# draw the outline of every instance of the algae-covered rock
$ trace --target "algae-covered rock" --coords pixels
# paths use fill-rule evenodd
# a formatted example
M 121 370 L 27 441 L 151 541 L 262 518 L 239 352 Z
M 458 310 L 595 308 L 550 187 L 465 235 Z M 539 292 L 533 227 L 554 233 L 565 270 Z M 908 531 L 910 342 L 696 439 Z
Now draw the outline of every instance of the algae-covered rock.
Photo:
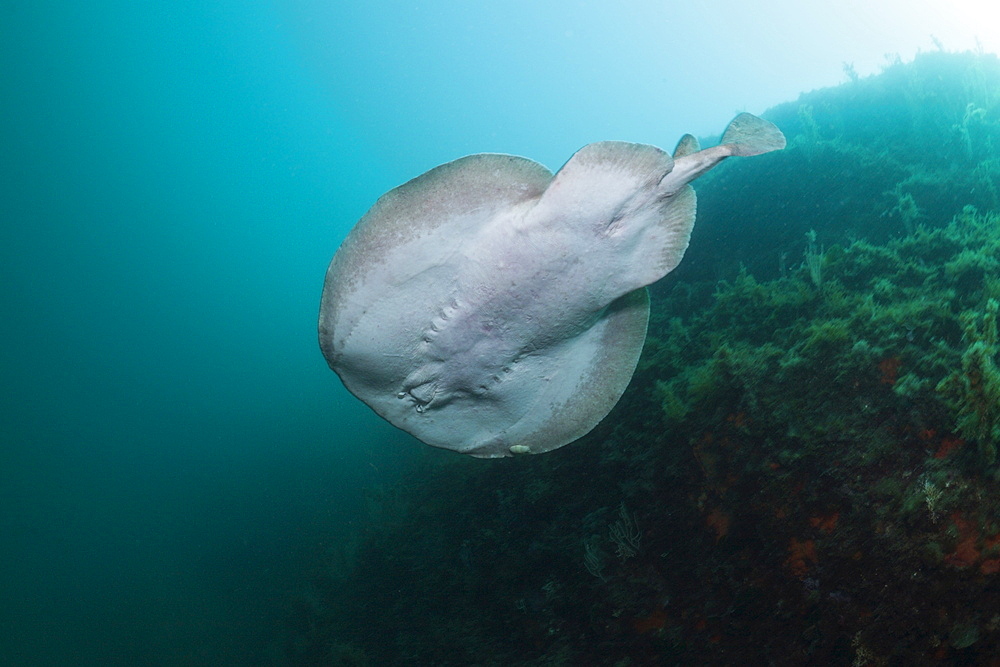
M 960 315 L 960 321 L 964 323 L 967 347 L 961 358 L 961 366 L 939 383 L 937 388 L 955 414 L 956 429 L 962 436 L 977 443 L 984 462 L 992 464 L 996 461 L 997 445 L 1000 440 L 1000 371 L 995 362 L 998 350 L 997 327 L 998 301 L 989 297 L 982 313 L 967 311 Z
M 995 363 L 997 344 L 996 257 L 1000 257 L 1000 217 L 966 208 L 947 225 L 934 229 L 922 228 L 881 245 L 860 239 L 830 251 L 823 265 L 822 289 L 816 289 L 814 272 L 805 264 L 785 277 L 761 282 L 744 269 L 731 281 L 721 281 L 704 310 L 671 324 L 671 331 L 685 341 L 686 364 L 657 379 L 668 422 L 712 420 L 722 411 L 747 411 L 762 425 L 802 440 L 802 448 L 833 439 L 871 439 L 872 430 L 887 414 L 919 431 L 930 416 L 943 416 L 937 429 L 951 429 L 978 444 L 982 464 L 993 464 L 1000 435 L 1000 372 Z M 666 312 L 682 310 L 680 291 L 662 297 Z M 984 302 L 982 309 L 969 312 L 967 306 Z M 815 252 L 808 240 L 802 255 Z M 706 424 L 690 423 L 687 428 L 698 430 Z

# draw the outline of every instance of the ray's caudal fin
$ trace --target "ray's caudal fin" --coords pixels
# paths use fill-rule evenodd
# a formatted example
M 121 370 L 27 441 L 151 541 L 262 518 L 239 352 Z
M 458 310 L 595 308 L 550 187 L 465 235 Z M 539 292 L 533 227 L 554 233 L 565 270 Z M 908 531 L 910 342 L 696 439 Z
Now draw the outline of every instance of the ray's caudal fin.
M 786 139 L 779 129 L 771 123 L 748 113 L 741 113 L 732 120 L 723 135 L 720 144 L 724 146 L 729 146 L 733 156 L 752 156 L 782 149 L 786 144 Z

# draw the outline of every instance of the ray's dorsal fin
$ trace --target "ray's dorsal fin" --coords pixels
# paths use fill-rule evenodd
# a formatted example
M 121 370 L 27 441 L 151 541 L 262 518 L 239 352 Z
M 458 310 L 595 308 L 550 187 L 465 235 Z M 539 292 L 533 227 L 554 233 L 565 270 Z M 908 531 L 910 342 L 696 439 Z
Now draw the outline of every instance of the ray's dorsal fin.
M 661 182 L 661 189 L 664 196 L 669 196 L 714 167 L 725 158 L 736 156 L 754 156 L 785 148 L 785 137 L 774 124 L 748 113 L 741 113 L 732 120 L 723 135 L 718 145 L 676 157 L 674 168 Z M 677 149 L 682 153 L 689 147 L 683 138 Z
M 680 139 L 673 153 L 673 157 L 675 160 L 697 152 L 701 149 L 699 142 L 692 134 L 685 134 Z

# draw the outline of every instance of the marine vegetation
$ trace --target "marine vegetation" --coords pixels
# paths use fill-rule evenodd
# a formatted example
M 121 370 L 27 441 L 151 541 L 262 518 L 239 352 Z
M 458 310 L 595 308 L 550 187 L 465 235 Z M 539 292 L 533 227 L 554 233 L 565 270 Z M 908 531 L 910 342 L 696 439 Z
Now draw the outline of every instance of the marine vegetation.
M 372 501 L 372 521 L 317 573 L 315 589 L 291 604 L 289 653 L 295 664 L 560 665 L 820 664 L 825 665 L 989 664 L 1000 652 L 1000 460 L 1000 335 L 1000 206 L 996 188 L 1000 155 L 1000 67 L 994 56 L 937 52 L 888 66 L 882 74 L 805 95 L 766 114 L 790 139 L 788 150 L 759 158 L 753 169 L 727 164 L 705 179 L 691 252 L 675 275 L 652 290 L 654 316 L 636 374 L 618 406 L 582 441 L 547 455 L 483 462 L 428 449 L 395 489 Z M 753 191 L 734 219 L 714 204 Z

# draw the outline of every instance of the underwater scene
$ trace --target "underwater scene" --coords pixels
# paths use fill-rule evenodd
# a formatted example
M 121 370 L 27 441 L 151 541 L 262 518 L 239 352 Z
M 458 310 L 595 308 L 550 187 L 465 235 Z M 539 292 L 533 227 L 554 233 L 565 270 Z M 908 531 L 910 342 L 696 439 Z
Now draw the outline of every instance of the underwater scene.
M 16 3 L 0 10 L 0 301 L 0 378 L 0 667 L 528 667 L 1000 665 L 1000 42 L 1000 11 L 990 3 L 802 2 L 402 2 L 99 0 L 93 3 Z
M 881 73 L 803 95 L 764 113 L 789 139 L 785 150 L 724 166 L 698 181 L 698 222 L 685 258 L 670 278 L 651 287 L 651 323 L 636 373 L 619 403 L 594 431 L 568 447 L 540 456 L 484 463 L 433 450 L 398 483 L 368 490 L 369 523 L 352 539 L 335 547 L 312 592 L 298 599 L 292 618 L 297 664 L 598 665 L 802 664 L 841 665 L 996 664 L 1000 657 L 1000 384 L 998 318 L 1000 292 L 1000 60 L 989 54 L 940 52 L 889 65 Z

